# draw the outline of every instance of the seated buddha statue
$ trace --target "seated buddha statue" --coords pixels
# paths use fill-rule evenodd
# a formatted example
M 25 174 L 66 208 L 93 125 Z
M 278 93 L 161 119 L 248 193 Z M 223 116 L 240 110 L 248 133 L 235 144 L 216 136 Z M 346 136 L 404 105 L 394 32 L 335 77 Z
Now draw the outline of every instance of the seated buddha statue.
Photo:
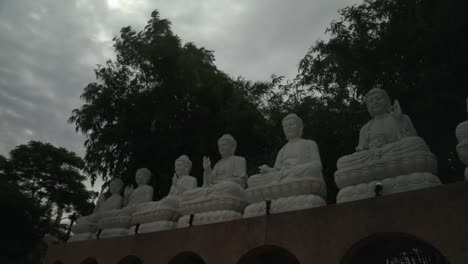
M 168 196 L 169 197 L 179 196 L 188 190 L 193 189 L 197 187 L 197 179 L 190 175 L 192 166 L 192 162 L 187 155 L 182 155 L 175 161 L 174 168 L 175 171 L 172 180 L 172 184 Z
M 177 209 L 181 195 L 187 191 L 193 189 L 197 187 L 197 179 L 190 175 L 192 164 L 191 160 L 185 154 L 176 159 L 174 165 L 175 171 L 172 180 L 172 184 L 169 192 L 167 196 L 156 202 L 148 203 L 144 205 L 144 211 L 149 210 L 153 210 L 157 208 L 161 205 L 172 208 Z
M 432 167 L 427 162 L 423 161 L 421 166 L 416 166 L 413 163 L 408 166 L 397 162 L 406 157 L 413 158 L 415 153 L 425 153 L 433 159 L 429 149 L 427 145 L 423 139 L 419 137 L 409 117 L 403 114 L 397 100 L 392 107 L 388 94 L 384 90 L 377 88 L 372 88 L 365 96 L 365 100 L 369 114 L 373 118 L 361 128 L 359 136 L 359 142 L 355 153 L 341 157 L 337 162 L 337 166 L 338 170 L 335 174 L 335 180 L 339 188 L 372 180 L 375 177 L 370 173 L 366 172 L 364 177 L 360 169 L 369 167 L 372 164 L 385 164 L 386 161 L 392 161 L 392 167 L 386 168 L 383 171 L 387 177 L 392 177 L 397 176 L 404 171 L 411 172 L 411 167 L 417 171 L 424 171 L 427 166 Z M 358 176 L 355 180 L 346 178 L 343 173 L 348 171 L 355 171 Z M 410 158 L 409 163 L 415 160 Z M 357 180 L 360 176 L 365 178 Z
M 274 166 L 270 167 L 266 165 L 259 166 L 259 173 L 248 178 L 247 182 L 248 188 L 275 184 L 281 182 L 285 182 L 305 178 L 314 178 L 319 181 L 323 181 L 323 177 L 321 172 L 322 168 L 318 146 L 313 140 L 302 139 L 303 125 L 302 119 L 295 114 L 288 114 L 282 121 L 283 130 L 288 142 L 282 147 L 278 153 Z
M 76 221 L 76 225 L 96 223 L 102 216 L 103 213 L 107 211 L 116 210 L 122 208 L 123 198 L 120 193 L 122 189 L 123 185 L 123 181 L 119 178 L 113 178 L 109 183 L 109 189 L 111 196 L 107 198 L 105 197 L 104 193 L 101 193 L 93 213 L 91 215 L 79 217 Z M 73 228 L 79 228 L 78 226 Z
M 146 168 L 141 168 L 136 171 L 135 180 L 137 184 L 136 189 L 132 186 L 127 186 L 124 191 L 123 208 L 121 209 L 110 210 L 105 212 L 104 215 L 106 217 L 119 216 L 123 215 L 128 216 L 135 212 L 142 204 L 152 201 L 154 191 L 152 186 L 148 185 L 151 178 L 151 172 Z
M 197 180 L 190 175 L 192 164 L 191 160 L 185 155 L 181 155 L 175 162 L 175 170 L 169 194 L 165 197 L 158 201 L 150 202 L 142 204 L 134 214 L 133 212 L 131 224 L 135 226 L 135 225 L 139 224 L 139 232 L 142 233 L 152 232 L 172 229 L 180 216 L 178 211 L 179 207 L 180 197 L 187 191 L 197 187 Z M 134 232 L 136 228 L 131 228 L 130 233 Z
M 224 134 L 218 141 L 218 148 L 221 158 L 212 169 L 210 158 L 205 156 L 203 159 L 204 177 L 204 184 L 200 187 L 185 191 L 181 196 L 181 200 L 184 202 L 191 202 L 213 197 L 226 197 L 226 196 L 238 198 L 242 197 L 245 185 L 246 171 L 246 160 L 242 157 L 234 155 L 237 144 L 236 140 L 230 134 Z

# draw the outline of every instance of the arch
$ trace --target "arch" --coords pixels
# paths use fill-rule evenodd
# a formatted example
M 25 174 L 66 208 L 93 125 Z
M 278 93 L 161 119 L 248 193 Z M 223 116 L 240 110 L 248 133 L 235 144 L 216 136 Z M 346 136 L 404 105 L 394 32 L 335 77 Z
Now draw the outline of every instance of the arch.
M 386 264 L 390 263 L 413 264 L 449 264 L 449 262 L 441 252 L 427 242 L 410 235 L 402 233 L 381 233 L 372 235 L 361 240 L 354 244 L 342 258 L 341 264 Z
M 82 264 L 98 264 L 97 260 L 94 258 L 89 257 L 85 259 L 81 262 L 79 263 Z
M 193 252 L 182 252 L 173 257 L 169 262 L 169 264 L 205 264 L 204 260 L 197 254 Z
M 244 254 L 237 263 L 240 264 L 300 264 L 299 260 L 289 251 L 281 247 L 276 246 L 272 245 L 262 245 L 264 246 L 257 247 Z
M 119 264 L 141 264 L 143 263 L 139 257 L 133 255 L 129 255 L 121 259 L 118 263 Z

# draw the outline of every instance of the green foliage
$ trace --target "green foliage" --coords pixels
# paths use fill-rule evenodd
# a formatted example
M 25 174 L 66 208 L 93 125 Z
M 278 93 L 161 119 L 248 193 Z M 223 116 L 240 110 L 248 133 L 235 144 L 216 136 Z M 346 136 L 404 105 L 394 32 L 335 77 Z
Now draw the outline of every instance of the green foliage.
M 98 82 L 89 84 L 81 95 L 86 104 L 74 110 L 70 119 L 87 138 L 86 143 L 85 169 L 95 180 L 100 174 L 105 180 L 110 176 L 121 176 L 127 183 L 132 181 L 135 170 L 139 167 L 148 167 L 155 175 L 156 199 L 167 193 L 173 171 L 173 162 L 181 154 L 188 154 L 193 162 L 193 174 L 201 179 L 201 160 L 203 155 L 209 155 L 214 161 L 219 157 L 216 140 L 224 133 L 231 133 L 240 143 L 237 152 L 250 160 L 260 159 L 255 155 L 267 152 L 269 128 L 264 117 L 251 98 L 247 98 L 246 93 L 251 92 L 262 84 L 251 84 L 240 79 L 234 80 L 216 68 L 212 52 L 189 43 L 182 45 L 180 39 L 172 33 L 169 21 L 159 18 L 158 12 L 154 11 L 146 27 L 138 33 L 130 27 L 122 28 L 120 37 L 114 38 L 117 61 L 109 61 L 95 71 Z
M 463 1 L 433 1 L 413 0 L 409 1 L 391 0 L 365 0 L 362 4 L 350 6 L 341 10 L 339 19 L 332 22 L 327 31 L 331 37 L 325 41 L 319 41 L 312 46 L 300 63 L 297 84 L 308 88 L 315 98 L 326 101 L 319 104 L 333 108 L 325 114 L 333 123 L 327 130 L 329 136 L 323 135 L 317 139 L 327 152 L 325 159 L 336 160 L 339 155 L 351 153 L 358 139 L 358 129 L 369 117 L 365 112 L 364 106 L 359 106 L 358 102 L 367 91 L 374 87 L 379 87 L 388 91 L 391 97 L 399 99 L 404 112 L 411 117 L 419 133 L 427 142 L 438 158 L 440 178 L 445 182 L 457 180 L 462 175 L 461 171 L 462 167 L 456 157 L 455 151 L 456 141 L 454 134 L 455 126 L 464 119 L 465 99 L 468 94 L 468 79 L 463 71 L 467 69 L 468 55 L 465 51 L 468 41 L 466 20 L 461 12 L 464 12 Z M 334 168 L 330 162 L 325 168 Z M 339 144 L 331 142 L 333 137 Z M 328 174 L 328 179 L 334 175 Z
M 62 148 L 57 148 L 50 144 L 36 141 L 31 141 L 27 144 L 18 146 L 10 152 L 10 157 L 8 160 L 4 159 L 4 165 L 2 171 L 4 171 L 6 182 L 18 191 L 35 209 L 35 216 L 30 218 L 40 222 L 40 234 L 44 234 L 48 233 L 65 239 L 65 227 L 61 222 L 63 213 L 79 212 L 81 214 L 88 214 L 92 212 L 93 206 L 91 199 L 95 196 L 93 192 L 87 191 L 83 183 L 87 178 L 79 172 L 83 166 L 83 161 L 74 153 Z

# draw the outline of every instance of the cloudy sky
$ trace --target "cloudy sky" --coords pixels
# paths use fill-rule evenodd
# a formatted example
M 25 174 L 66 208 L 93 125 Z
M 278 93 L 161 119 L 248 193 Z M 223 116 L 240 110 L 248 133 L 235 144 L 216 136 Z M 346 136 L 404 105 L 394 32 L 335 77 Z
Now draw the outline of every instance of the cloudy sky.
M 112 37 L 117 35 L 122 27 L 130 25 L 139 30 L 143 28 L 154 9 L 158 9 L 162 18 L 168 18 L 172 23 L 173 31 L 185 42 L 191 41 L 215 52 L 217 66 L 233 77 L 243 76 L 251 80 L 267 80 L 272 73 L 289 77 L 295 76 L 298 62 L 316 40 L 326 38 L 325 30 L 332 20 L 338 17 L 337 10 L 357 2 L 357 0 L 164 0 L 0 0 L 0 154 L 5 155 L 15 146 L 33 140 L 49 142 L 84 155 L 83 137 L 75 133 L 74 126 L 66 122 L 72 110 L 81 104 L 79 96 L 86 84 L 95 80 L 93 70 L 96 64 L 103 64 L 108 59 L 114 59 Z

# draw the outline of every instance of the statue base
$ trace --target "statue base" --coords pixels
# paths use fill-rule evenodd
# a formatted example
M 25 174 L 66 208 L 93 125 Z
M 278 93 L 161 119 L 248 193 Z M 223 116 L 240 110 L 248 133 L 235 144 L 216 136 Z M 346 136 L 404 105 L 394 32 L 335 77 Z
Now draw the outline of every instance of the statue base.
M 119 236 L 124 236 L 128 235 L 129 231 L 129 229 L 127 228 L 110 228 L 106 229 L 103 229 L 100 234 L 99 237 L 99 239 L 108 238 Z
M 152 222 L 141 224 L 140 225 L 138 229 L 138 234 L 148 233 L 161 231 L 170 230 L 174 229 L 176 227 L 177 223 L 178 222 L 168 221 L 154 221 L 156 222 Z M 128 231 L 128 235 L 134 235 L 135 233 L 136 226 L 132 226 Z
M 129 226 L 131 226 L 131 216 L 125 216 L 119 216 L 109 217 L 101 219 L 98 223 L 99 228 L 101 229 L 120 228 L 124 228 L 128 229 Z
M 94 232 L 84 232 L 86 233 L 75 234 L 67 241 L 69 242 L 80 241 L 96 239 L 96 233 Z
M 201 214 L 201 213 L 217 211 L 228 211 L 243 212 L 244 208 L 245 208 L 246 204 L 241 198 L 228 196 L 222 197 L 224 196 L 209 196 L 207 198 L 193 202 L 183 202 L 180 204 L 179 211 L 182 215 Z
M 287 197 L 271 200 L 271 204 L 270 213 L 274 214 L 298 210 L 307 209 L 326 205 L 326 202 L 321 196 L 310 194 L 306 195 L 299 195 Z M 265 201 L 255 203 L 251 204 L 245 208 L 243 217 L 247 218 L 265 215 L 267 214 L 267 202 Z
M 326 186 L 324 182 L 316 178 L 305 178 L 289 179 L 287 178 L 282 181 L 268 185 L 252 187 L 247 188 L 244 193 L 247 201 L 251 204 L 257 203 L 268 200 L 276 200 L 282 198 L 313 194 L 322 197 L 326 197 Z
M 219 211 L 214 211 L 195 214 L 194 213 L 192 225 L 195 226 L 209 224 L 224 222 L 238 219 L 242 219 L 242 213 L 237 211 L 229 210 L 217 210 Z M 184 215 L 178 220 L 177 228 L 183 228 L 191 226 L 189 222 L 190 220 L 190 215 Z
M 95 233 L 99 230 L 98 225 L 94 222 L 86 221 L 84 222 L 76 223 L 76 224 L 72 226 L 72 231 L 74 234 L 89 233 Z
M 172 222 L 177 221 L 180 216 L 179 212 L 176 210 L 172 208 L 161 206 L 153 208 L 148 208 L 143 211 L 140 211 L 133 214 L 132 217 L 131 223 L 132 225 L 149 223 L 161 221 L 168 221 Z
M 424 172 L 418 172 L 405 175 L 401 175 L 396 177 L 383 179 L 381 183 L 383 188 L 382 187 L 381 195 L 387 195 L 432 187 L 435 186 L 440 185 L 441 183 L 438 177 L 430 173 Z M 376 196 L 375 190 L 376 180 L 369 183 L 364 183 L 346 187 L 340 190 L 337 196 L 337 203 L 341 203 L 371 198 Z
M 342 189 L 348 186 L 352 186 L 377 180 L 381 181 L 387 178 L 392 178 L 401 175 L 406 175 L 419 172 L 427 172 L 435 174 L 437 171 L 437 162 L 435 156 L 429 152 L 417 151 L 419 152 L 413 152 L 391 158 L 383 158 L 369 162 L 367 162 L 357 165 L 339 169 L 335 173 L 334 177 L 338 188 Z

